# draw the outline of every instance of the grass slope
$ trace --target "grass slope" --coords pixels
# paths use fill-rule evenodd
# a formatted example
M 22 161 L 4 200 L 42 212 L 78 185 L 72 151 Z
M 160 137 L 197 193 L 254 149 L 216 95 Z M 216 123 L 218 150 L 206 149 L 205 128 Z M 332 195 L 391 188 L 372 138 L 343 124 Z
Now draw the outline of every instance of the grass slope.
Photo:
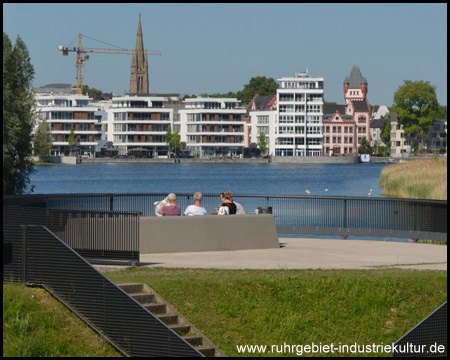
M 55 356 L 62 357 L 106 357 L 123 356 L 113 346 L 104 343 L 100 336 L 96 333 L 74 314 L 43 289 L 26 287 L 22 284 L 3 284 L 3 357 L 51 357 Z
M 105 273 L 116 283 L 141 282 L 149 284 L 186 317 L 229 356 L 239 356 L 236 345 L 290 345 L 331 344 L 390 345 L 413 327 L 447 299 L 447 273 L 443 271 L 425 271 L 390 269 L 376 270 L 217 270 L 191 269 L 129 268 L 129 270 Z M 240 354 L 247 356 L 296 356 L 296 354 L 283 353 L 269 353 Z M 360 356 L 365 354 L 346 354 L 341 356 Z M 390 354 L 381 353 L 368 355 L 388 356 Z

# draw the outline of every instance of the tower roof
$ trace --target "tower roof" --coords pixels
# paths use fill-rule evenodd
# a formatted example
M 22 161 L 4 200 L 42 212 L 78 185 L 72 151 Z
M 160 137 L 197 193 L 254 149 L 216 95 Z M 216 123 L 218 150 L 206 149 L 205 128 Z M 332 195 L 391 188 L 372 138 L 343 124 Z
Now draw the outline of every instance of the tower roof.
M 344 83 L 345 84 L 349 84 L 349 88 L 357 89 L 361 89 L 361 84 L 368 84 L 366 78 L 362 77 L 360 70 L 358 66 L 359 65 L 354 65 L 351 72 L 350 76 L 345 78 Z
M 139 20 L 137 36 L 136 43 L 136 53 L 141 54 L 144 49 L 143 44 L 143 38 L 141 24 L 141 16 L 139 13 Z

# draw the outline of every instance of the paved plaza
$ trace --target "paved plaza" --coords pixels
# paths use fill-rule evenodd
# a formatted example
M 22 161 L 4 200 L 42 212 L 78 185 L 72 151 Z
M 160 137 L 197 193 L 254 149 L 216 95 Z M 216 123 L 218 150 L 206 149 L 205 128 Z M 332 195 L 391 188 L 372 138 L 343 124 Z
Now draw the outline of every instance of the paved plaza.
M 139 266 L 154 267 L 185 268 L 247 269 L 367 269 L 390 268 L 412 269 L 447 270 L 447 246 L 406 242 L 377 241 L 369 240 L 351 240 L 307 238 L 280 238 L 280 248 L 272 249 L 224 251 L 193 252 L 154 254 L 141 254 Z M 97 261 L 93 263 L 101 270 L 109 270 L 129 266 L 129 262 L 118 262 Z

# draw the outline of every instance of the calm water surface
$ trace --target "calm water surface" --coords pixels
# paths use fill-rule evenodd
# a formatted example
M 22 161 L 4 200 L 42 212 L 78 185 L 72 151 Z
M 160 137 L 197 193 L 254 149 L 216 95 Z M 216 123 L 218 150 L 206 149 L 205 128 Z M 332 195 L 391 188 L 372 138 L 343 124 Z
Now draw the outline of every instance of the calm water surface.
M 367 197 L 370 191 L 372 197 L 382 197 L 383 190 L 379 184 L 379 177 L 386 164 L 329 164 L 315 165 L 255 164 L 107 164 L 56 165 L 46 166 L 36 166 L 36 171 L 30 178 L 35 194 L 92 193 L 161 193 L 166 194 L 171 192 L 192 194 L 199 191 L 205 194 L 217 194 L 229 190 L 235 195 L 307 195 L 306 190 L 310 191 L 310 196 L 350 196 Z M 357 237 L 361 239 L 388 241 L 407 241 L 407 239 L 363 237 Z M 332 236 L 309 235 L 305 237 L 326 238 L 341 238 Z M 287 235 L 279 234 L 280 237 L 302 237 L 302 235 Z
M 228 190 L 234 194 L 265 195 L 306 195 L 306 189 L 313 196 L 325 195 L 336 196 L 360 196 L 367 197 L 370 190 L 372 197 L 381 197 L 383 190 L 379 184 L 380 173 L 386 164 L 324 164 L 316 165 L 253 164 L 112 164 L 92 164 L 36 166 L 36 171 L 30 178 L 35 194 L 80 193 L 194 193 L 199 191 L 205 194 L 215 194 Z

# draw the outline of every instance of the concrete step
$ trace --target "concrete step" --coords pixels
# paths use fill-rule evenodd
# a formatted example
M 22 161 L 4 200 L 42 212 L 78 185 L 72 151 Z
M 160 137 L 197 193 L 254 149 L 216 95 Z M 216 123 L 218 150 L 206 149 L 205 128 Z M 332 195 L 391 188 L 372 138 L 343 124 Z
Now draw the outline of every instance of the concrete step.
M 202 346 L 203 344 L 203 336 L 201 335 L 190 335 L 192 336 L 187 335 L 182 337 L 184 339 L 193 346 L 198 347 Z
M 155 315 L 166 314 L 167 311 L 166 306 L 165 304 L 161 304 L 156 303 L 152 304 L 145 304 L 144 307 L 148 310 Z
M 187 324 L 170 324 L 172 325 L 168 325 L 168 327 L 177 333 L 182 336 L 185 335 L 189 334 L 189 333 L 191 330 L 191 326 Z
M 145 293 L 144 287 L 144 284 L 140 283 L 127 283 L 125 284 L 118 284 L 119 287 L 123 290 L 129 294 Z
M 204 347 L 197 347 L 195 348 L 205 356 L 208 357 L 216 357 L 216 350 L 214 347 L 206 346 Z
M 171 329 L 177 333 L 205 356 L 209 357 L 213 357 L 217 356 L 222 357 L 226 355 L 214 346 L 211 341 L 207 338 L 185 318 L 164 299 L 151 288 L 148 285 L 139 283 L 119 284 L 118 286 L 120 287 L 153 314 L 156 316 Z
M 174 314 L 161 314 L 156 316 L 167 325 L 178 324 L 178 315 Z
M 155 294 L 128 294 L 131 296 L 137 301 L 141 304 L 149 304 L 156 303 Z

